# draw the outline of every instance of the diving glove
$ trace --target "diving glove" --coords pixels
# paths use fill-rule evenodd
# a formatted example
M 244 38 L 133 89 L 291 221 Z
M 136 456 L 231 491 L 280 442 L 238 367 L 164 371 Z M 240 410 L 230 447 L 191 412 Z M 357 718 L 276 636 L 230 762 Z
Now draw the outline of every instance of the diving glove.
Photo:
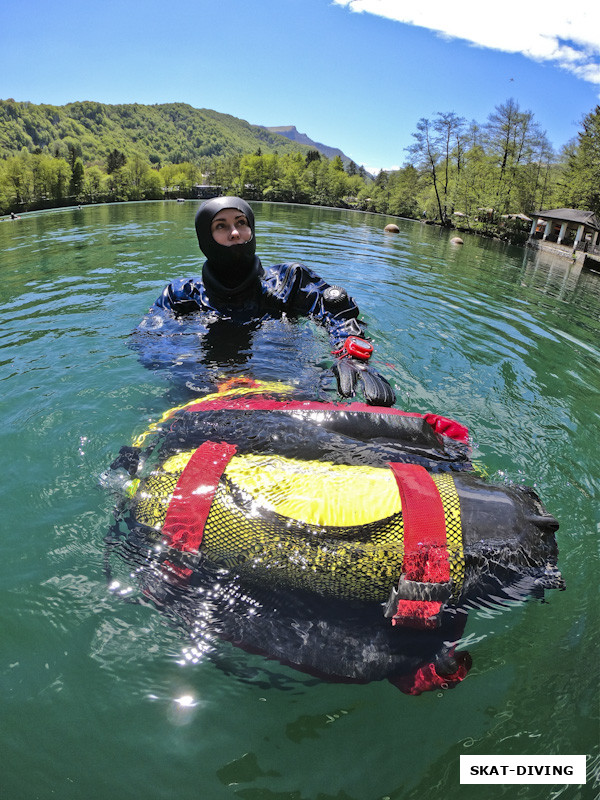
M 115 471 L 121 469 L 125 470 L 132 478 L 136 473 L 138 469 L 140 456 L 141 451 L 139 447 L 122 446 L 117 457 L 110 466 L 110 469 Z
M 346 339 L 341 348 L 332 353 L 338 357 L 332 368 L 337 381 L 338 391 L 342 397 L 349 397 L 354 395 L 358 381 L 362 382 L 362 391 L 366 401 L 369 405 L 390 406 L 395 402 L 395 394 L 388 381 L 377 372 L 366 364 L 371 355 L 373 348 L 369 342 L 359 337 L 351 336 Z

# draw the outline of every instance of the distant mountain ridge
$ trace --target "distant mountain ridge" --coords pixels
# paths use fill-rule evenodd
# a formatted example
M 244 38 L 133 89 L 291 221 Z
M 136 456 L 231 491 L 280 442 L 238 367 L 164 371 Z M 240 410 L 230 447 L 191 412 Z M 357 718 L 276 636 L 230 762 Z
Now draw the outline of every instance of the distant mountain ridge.
M 353 160 L 337 148 L 329 146 L 311 139 L 305 134 L 298 131 L 296 127 L 292 125 L 286 126 L 265 126 L 265 129 L 271 133 L 281 135 L 292 141 L 305 145 L 317 150 L 323 155 L 332 160 L 336 156 L 340 156 L 345 165 Z

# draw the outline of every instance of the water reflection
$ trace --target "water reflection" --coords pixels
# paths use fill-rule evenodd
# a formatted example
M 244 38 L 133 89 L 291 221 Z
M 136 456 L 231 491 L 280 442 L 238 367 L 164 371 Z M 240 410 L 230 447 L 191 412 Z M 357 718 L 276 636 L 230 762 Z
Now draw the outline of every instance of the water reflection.
M 522 285 L 562 301 L 576 304 L 592 314 L 597 308 L 600 301 L 600 275 L 598 271 L 585 266 L 582 258 L 575 263 L 569 259 L 562 256 L 537 250 L 533 251 L 525 250 L 523 256 Z

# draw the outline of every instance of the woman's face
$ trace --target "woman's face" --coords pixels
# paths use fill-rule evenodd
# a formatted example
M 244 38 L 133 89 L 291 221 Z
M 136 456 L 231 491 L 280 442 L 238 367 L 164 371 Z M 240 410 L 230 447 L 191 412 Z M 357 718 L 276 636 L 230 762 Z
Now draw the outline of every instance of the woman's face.
M 247 242 L 252 238 L 252 232 L 246 216 L 240 211 L 234 208 L 227 208 L 218 212 L 213 218 L 211 222 L 211 232 L 214 240 L 219 244 L 225 246 L 230 246 Z

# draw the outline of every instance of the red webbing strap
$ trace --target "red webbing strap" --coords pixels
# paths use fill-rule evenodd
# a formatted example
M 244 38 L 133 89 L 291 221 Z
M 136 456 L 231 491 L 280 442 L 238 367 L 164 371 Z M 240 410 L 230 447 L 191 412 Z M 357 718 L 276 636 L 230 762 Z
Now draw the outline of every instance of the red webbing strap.
M 194 552 L 198 550 L 202 540 L 204 529 L 219 481 L 228 463 L 236 451 L 236 447 L 223 442 L 218 443 L 206 441 L 194 453 L 179 478 L 170 503 L 162 530 L 169 546 L 184 552 Z
M 423 583 L 447 583 L 450 579 L 450 567 L 447 546 L 445 517 L 443 505 L 439 492 L 429 473 L 420 465 L 389 462 L 398 486 L 401 501 L 404 530 L 404 556 L 402 580 Z M 391 624 L 403 623 L 420 627 L 434 627 L 438 624 L 435 618 L 441 611 L 442 603 L 435 600 L 399 599 Z

